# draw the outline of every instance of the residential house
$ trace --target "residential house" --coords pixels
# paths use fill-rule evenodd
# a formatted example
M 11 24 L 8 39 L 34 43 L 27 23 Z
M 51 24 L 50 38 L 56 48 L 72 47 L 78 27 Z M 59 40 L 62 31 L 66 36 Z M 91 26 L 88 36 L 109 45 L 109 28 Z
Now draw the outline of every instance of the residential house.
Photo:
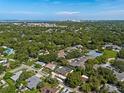
M 88 81 L 89 77 L 85 75 L 82 75 L 81 78 L 82 81 Z
M 7 66 L 8 64 L 8 60 L 6 59 L 2 59 L 1 61 L 0 59 L 0 64 L 4 65 L 2 66 Z
M 81 45 L 74 45 L 76 46 L 69 47 L 65 49 L 68 53 L 69 52 L 79 49 L 81 52 L 83 48 L 83 46 Z
M 124 59 L 122 58 L 117 58 L 116 61 L 120 61 L 124 62 Z
M 33 76 L 31 77 L 26 80 L 28 84 L 27 83 L 27 88 L 32 89 L 37 87 L 37 86 L 41 81 L 41 79 L 36 76 Z
M 47 50 L 40 50 L 39 53 L 39 55 L 48 55 L 49 53 L 49 51 Z
M 107 63 L 103 64 L 98 64 L 94 65 L 94 69 L 96 69 L 100 67 L 105 68 L 112 70 L 116 69 L 115 68 L 114 69 L 108 61 Z
M 54 70 L 56 67 L 56 65 L 52 63 L 48 63 L 45 67 L 49 69 Z
M 64 88 L 61 93 L 69 93 L 74 92 L 72 90 L 68 88 Z
M 103 49 L 113 49 L 111 50 L 119 52 L 121 49 L 121 47 L 117 45 L 114 45 L 111 43 L 109 44 L 104 45 Z
M 79 49 L 83 48 L 83 46 L 81 45 L 75 45 L 74 47 L 78 48 Z
M 51 88 L 45 87 L 41 89 L 41 93 L 56 93 L 57 91 L 57 89 L 55 88 Z
M 14 73 L 14 74 L 11 78 L 12 80 L 16 82 L 19 78 L 22 73 L 22 71 L 21 71 Z
M 0 80 L 0 87 L 3 88 L 7 87 L 8 85 L 8 83 L 4 80 Z
M 67 76 L 67 74 L 73 72 L 73 70 L 72 69 L 67 67 L 62 67 L 62 66 L 58 68 L 54 71 L 57 73 L 62 75 Z
M 71 66 L 78 67 L 84 67 L 85 62 L 89 59 L 88 58 L 84 56 L 82 57 L 77 58 L 70 60 L 69 59 L 69 63 Z
M 64 50 L 60 50 L 58 53 L 58 57 L 61 58 L 65 58 L 66 55 Z
M 73 70 L 67 67 L 60 67 L 56 69 L 55 72 L 52 72 L 53 79 L 55 76 L 60 82 L 61 80 L 59 79 L 65 80 L 67 75 L 68 75 L 68 74 L 73 72 Z
M 108 93 L 114 93 L 112 92 L 121 93 L 116 86 L 108 84 L 105 84 L 105 89 L 108 89 Z
M 124 72 L 120 73 L 116 71 L 114 71 L 114 75 L 115 74 L 117 79 L 119 80 L 117 81 L 122 81 L 123 83 L 124 79 Z

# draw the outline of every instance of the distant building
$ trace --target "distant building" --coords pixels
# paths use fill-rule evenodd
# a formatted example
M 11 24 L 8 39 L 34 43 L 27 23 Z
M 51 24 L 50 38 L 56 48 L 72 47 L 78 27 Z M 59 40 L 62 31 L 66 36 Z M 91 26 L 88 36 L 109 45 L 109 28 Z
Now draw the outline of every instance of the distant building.
M 29 23 L 26 25 L 30 26 L 34 26 L 47 27 L 56 27 L 56 24 L 43 23 Z
M 38 64 L 42 66 L 43 68 L 46 64 L 46 63 L 38 61 L 38 62 L 35 63 Z
M 78 49 L 78 50 L 82 51 L 83 47 L 82 45 L 74 45 L 76 46 L 68 47 L 66 48 L 65 51 L 70 52 Z
M 49 53 L 49 51 L 47 50 L 40 50 L 39 53 L 39 55 L 48 55 Z
M 57 89 L 55 88 L 49 88 L 45 87 L 41 89 L 41 93 L 56 93 L 57 91 Z
M 60 67 L 56 69 L 55 72 L 62 75 L 67 76 L 67 74 L 72 72 L 74 71 L 70 68 L 66 67 Z
M 105 89 L 108 89 L 108 93 L 116 92 L 117 93 L 121 93 L 116 86 L 108 84 L 105 84 Z
M 65 54 L 64 50 L 60 50 L 58 53 L 58 57 L 61 58 L 65 58 L 66 54 Z
M 73 72 L 73 70 L 67 67 L 60 67 L 56 69 L 55 72 L 52 72 L 52 77 L 55 78 L 61 82 L 63 82 L 64 79 L 65 81 L 67 74 L 68 76 L 68 74 Z
M 6 59 L 2 59 L 1 61 L 0 59 L 0 64 L 4 65 L 2 66 L 7 66 L 8 62 L 8 60 Z
M 70 60 L 69 64 L 72 66 L 77 67 L 84 67 L 85 62 L 89 59 L 88 58 L 84 56 L 85 57 L 81 57 Z
M 48 63 L 45 67 L 49 69 L 54 70 L 56 67 L 56 65 L 51 63 Z
M 124 62 L 124 59 L 122 58 L 117 58 L 116 61 L 120 61 Z
M 14 49 L 10 48 L 5 48 L 7 49 L 3 52 L 9 55 L 14 54 L 15 53 Z
M 82 75 L 81 78 L 82 81 L 88 81 L 89 77 L 85 75 Z
M 64 88 L 61 93 L 71 93 L 73 91 L 68 88 Z
M 41 79 L 36 76 L 33 76 L 29 78 L 26 80 L 28 82 L 27 87 L 30 89 L 36 88 L 37 86 L 41 81 Z
M 117 45 L 114 45 L 111 43 L 109 44 L 104 45 L 103 49 L 113 49 L 111 50 L 119 52 L 121 49 L 122 48 Z
M 22 71 L 21 71 L 14 73 L 14 74 L 11 78 L 12 80 L 17 81 L 22 73 Z
M 0 80 L 0 87 L 3 88 L 7 87 L 8 85 L 8 83 L 4 80 Z
M 121 73 L 114 71 L 114 75 L 115 74 L 117 79 L 119 80 L 117 81 L 122 81 L 123 83 L 124 79 L 124 72 Z
M 107 63 L 103 64 L 96 64 L 94 65 L 94 69 L 96 69 L 100 67 L 105 68 L 112 70 L 114 70 L 114 69 L 108 61 Z

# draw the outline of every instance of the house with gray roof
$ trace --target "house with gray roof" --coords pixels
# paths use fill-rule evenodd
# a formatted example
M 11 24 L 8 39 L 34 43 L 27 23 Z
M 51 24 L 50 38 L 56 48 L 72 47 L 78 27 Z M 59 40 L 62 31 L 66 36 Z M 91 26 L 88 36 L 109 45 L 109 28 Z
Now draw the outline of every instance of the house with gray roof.
M 88 59 L 88 58 L 84 56 L 82 57 L 81 57 L 70 60 L 69 64 L 74 67 L 83 67 L 85 63 Z
M 116 86 L 108 84 L 105 85 L 106 90 L 107 88 L 109 93 L 115 92 L 118 93 L 121 93 Z
M 124 62 L 124 58 L 117 58 L 116 61 L 120 61 Z
M 4 65 L 2 66 L 7 66 L 8 62 L 8 60 L 6 59 L 2 59 L 1 61 L 0 59 L 0 64 Z
M 20 71 L 15 73 L 14 74 L 11 78 L 12 80 L 17 81 L 22 73 L 24 71 Z
M 115 74 L 117 79 L 120 81 L 124 81 L 124 72 L 120 73 L 116 71 L 114 71 Z
M 114 45 L 111 43 L 109 44 L 104 45 L 103 49 L 113 49 L 111 50 L 119 52 L 121 49 L 121 47 L 117 45 Z
M 67 67 L 62 67 L 62 66 L 58 68 L 55 70 L 55 72 L 64 76 L 67 76 L 67 74 L 73 72 L 73 70 L 72 69 Z
M 33 76 L 31 77 L 26 80 L 28 84 L 27 85 L 28 88 L 31 89 L 38 87 L 37 86 L 41 81 L 41 79 L 36 76 Z

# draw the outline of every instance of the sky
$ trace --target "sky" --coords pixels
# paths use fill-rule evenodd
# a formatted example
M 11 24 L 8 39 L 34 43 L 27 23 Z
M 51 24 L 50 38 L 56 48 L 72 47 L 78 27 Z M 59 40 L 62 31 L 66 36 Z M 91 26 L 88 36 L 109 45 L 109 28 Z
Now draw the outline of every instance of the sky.
M 37 20 L 124 20 L 124 0 L 0 0 L 0 20 Z

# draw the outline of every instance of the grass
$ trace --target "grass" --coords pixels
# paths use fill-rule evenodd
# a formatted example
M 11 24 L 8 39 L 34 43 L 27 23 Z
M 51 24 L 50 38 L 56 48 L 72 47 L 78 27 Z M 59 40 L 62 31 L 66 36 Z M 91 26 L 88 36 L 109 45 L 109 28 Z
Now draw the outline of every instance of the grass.
M 104 50 L 103 55 L 105 58 L 116 58 L 117 54 L 117 52 L 116 51 L 108 50 Z
M 9 79 L 6 80 L 6 81 L 9 85 L 13 85 L 14 87 L 14 83 L 15 84 L 13 80 Z

